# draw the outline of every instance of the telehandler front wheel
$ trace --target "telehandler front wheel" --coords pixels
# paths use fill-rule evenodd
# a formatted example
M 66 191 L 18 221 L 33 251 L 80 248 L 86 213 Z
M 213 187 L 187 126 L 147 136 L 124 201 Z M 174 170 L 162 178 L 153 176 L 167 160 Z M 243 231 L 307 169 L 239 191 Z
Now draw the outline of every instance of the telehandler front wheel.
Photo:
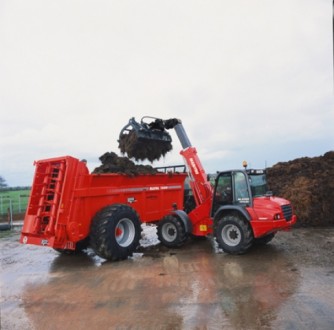
M 104 208 L 95 215 L 92 222 L 90 236 L 90 244 L 96 254 L 104 259 L 116 261 L 125 259 L 135 251 L 139 245 L 139 241 L 141 237 L 141 224 L 138 215 L 134 209 L 126 205 L 120 204 L 114 204 Z
M 214 233 L 218 244 L 221 249 L 225 252 L 232 254 L 243 254 L 252 246 L 253 242 L 253 234 L 251 229 L 247 221 L 234 214 L 223 215 L 225 216 L 215 222 L 214 229 Z
M 182 246 L 184 244 L 188 237 L 183 224 L 182 221 L 173 215 L 167 215 L 159 222 L 157 232 L 158 238 L 163 245 L 173 248 Z

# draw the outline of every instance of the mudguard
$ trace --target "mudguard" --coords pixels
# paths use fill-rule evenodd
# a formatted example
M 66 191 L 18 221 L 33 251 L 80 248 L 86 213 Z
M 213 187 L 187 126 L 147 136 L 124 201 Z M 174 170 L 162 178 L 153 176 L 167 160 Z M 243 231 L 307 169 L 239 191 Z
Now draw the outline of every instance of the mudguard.
M 182 210 L 176 210 L 172 212 L 172 214 L 182 221 L 182 222 L 184 226 L 186 234 L 187 233 L 192 233 L 192 224 L 189 217 L 187 213 Z
M 214 222 L 218 217 L 219 219 L 220 215 L 226 211 L 235 211 L 241 214 L 246 220 L 250 221 L 251 219 L 251 217 L 248 212 L 245 208 L 239 205 L 226 205 L 218 208 L 218 209 L 214 215 Z

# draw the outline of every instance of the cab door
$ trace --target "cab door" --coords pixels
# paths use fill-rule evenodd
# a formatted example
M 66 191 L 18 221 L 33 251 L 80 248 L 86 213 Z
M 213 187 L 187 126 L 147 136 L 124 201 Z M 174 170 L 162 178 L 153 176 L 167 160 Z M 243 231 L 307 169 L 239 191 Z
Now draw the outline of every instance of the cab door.
M 243 171 L 230 171 L 219 173 L 216 179 L 213 199 L 212 212 L 212 216 L 221 206 L 236 206 L 247 207 L 252 205 L 251 194 L 247 174 Z
M 247 174 L 243 171 L 234 171 L 233 174 L 233 185 L 234 197 L 233 204 L 238 205 L 247 206 L 251 206 L 252 202 L 251 197 L 250 187 Z

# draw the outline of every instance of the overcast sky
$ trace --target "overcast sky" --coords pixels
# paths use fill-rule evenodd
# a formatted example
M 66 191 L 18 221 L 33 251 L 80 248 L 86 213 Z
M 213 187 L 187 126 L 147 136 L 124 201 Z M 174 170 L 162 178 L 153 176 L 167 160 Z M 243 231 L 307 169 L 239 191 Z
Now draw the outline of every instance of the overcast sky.
M 119 153 L 117 139 L 121 130 L 131 117 L 138 119 L 146 115 L 164 118 L 177 117 L 181 119 L 192 143 L 196 148 L 205 169 L 210 173 L 231 168 L 240 168 L 244 159 L 253 167 L 261 168 L 304 156 L 313 157 L 334 149 L 334 136 L 332 0 L 164 0 L 107 0 L 103 1 L 73 0 L 1 0 L 0 5 L 0 174 L 9 186 L 30 185 L 34 174 L 33 160 L 66 155 L 87 159 L 91 170 L 100 165 L 98 158 L 107 150 Z M 153 166 L 183 164 L 179 153 L 181 146 L 173 131 L 174 151 Z

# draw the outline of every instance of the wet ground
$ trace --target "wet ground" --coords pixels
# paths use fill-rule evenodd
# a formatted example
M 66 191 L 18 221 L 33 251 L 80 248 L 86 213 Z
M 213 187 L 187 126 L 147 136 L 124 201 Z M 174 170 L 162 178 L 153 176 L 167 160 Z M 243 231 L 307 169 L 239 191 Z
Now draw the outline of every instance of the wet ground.
M 255 247 L 244 256 L 231 256 L 216 250 L 215 245 L 208 239 L 192 241 L 180 249 L 167 249 L 159 245 L 146 246 L 157 243 L 153 227 L 145 227 L 142 245 L 146 247 L 132 258 L 122 262 L 105 262 L 88 249 L 85 254 L 74 256 L 63 256 L 48 248 L 18 244 L 18 233 L 1 234 L 0 242 L 1 264 L 1 329 L 185 329 L 334 329 L 334 229 L 295 229 L 290 232 L 280 232 L 268 246 Z

